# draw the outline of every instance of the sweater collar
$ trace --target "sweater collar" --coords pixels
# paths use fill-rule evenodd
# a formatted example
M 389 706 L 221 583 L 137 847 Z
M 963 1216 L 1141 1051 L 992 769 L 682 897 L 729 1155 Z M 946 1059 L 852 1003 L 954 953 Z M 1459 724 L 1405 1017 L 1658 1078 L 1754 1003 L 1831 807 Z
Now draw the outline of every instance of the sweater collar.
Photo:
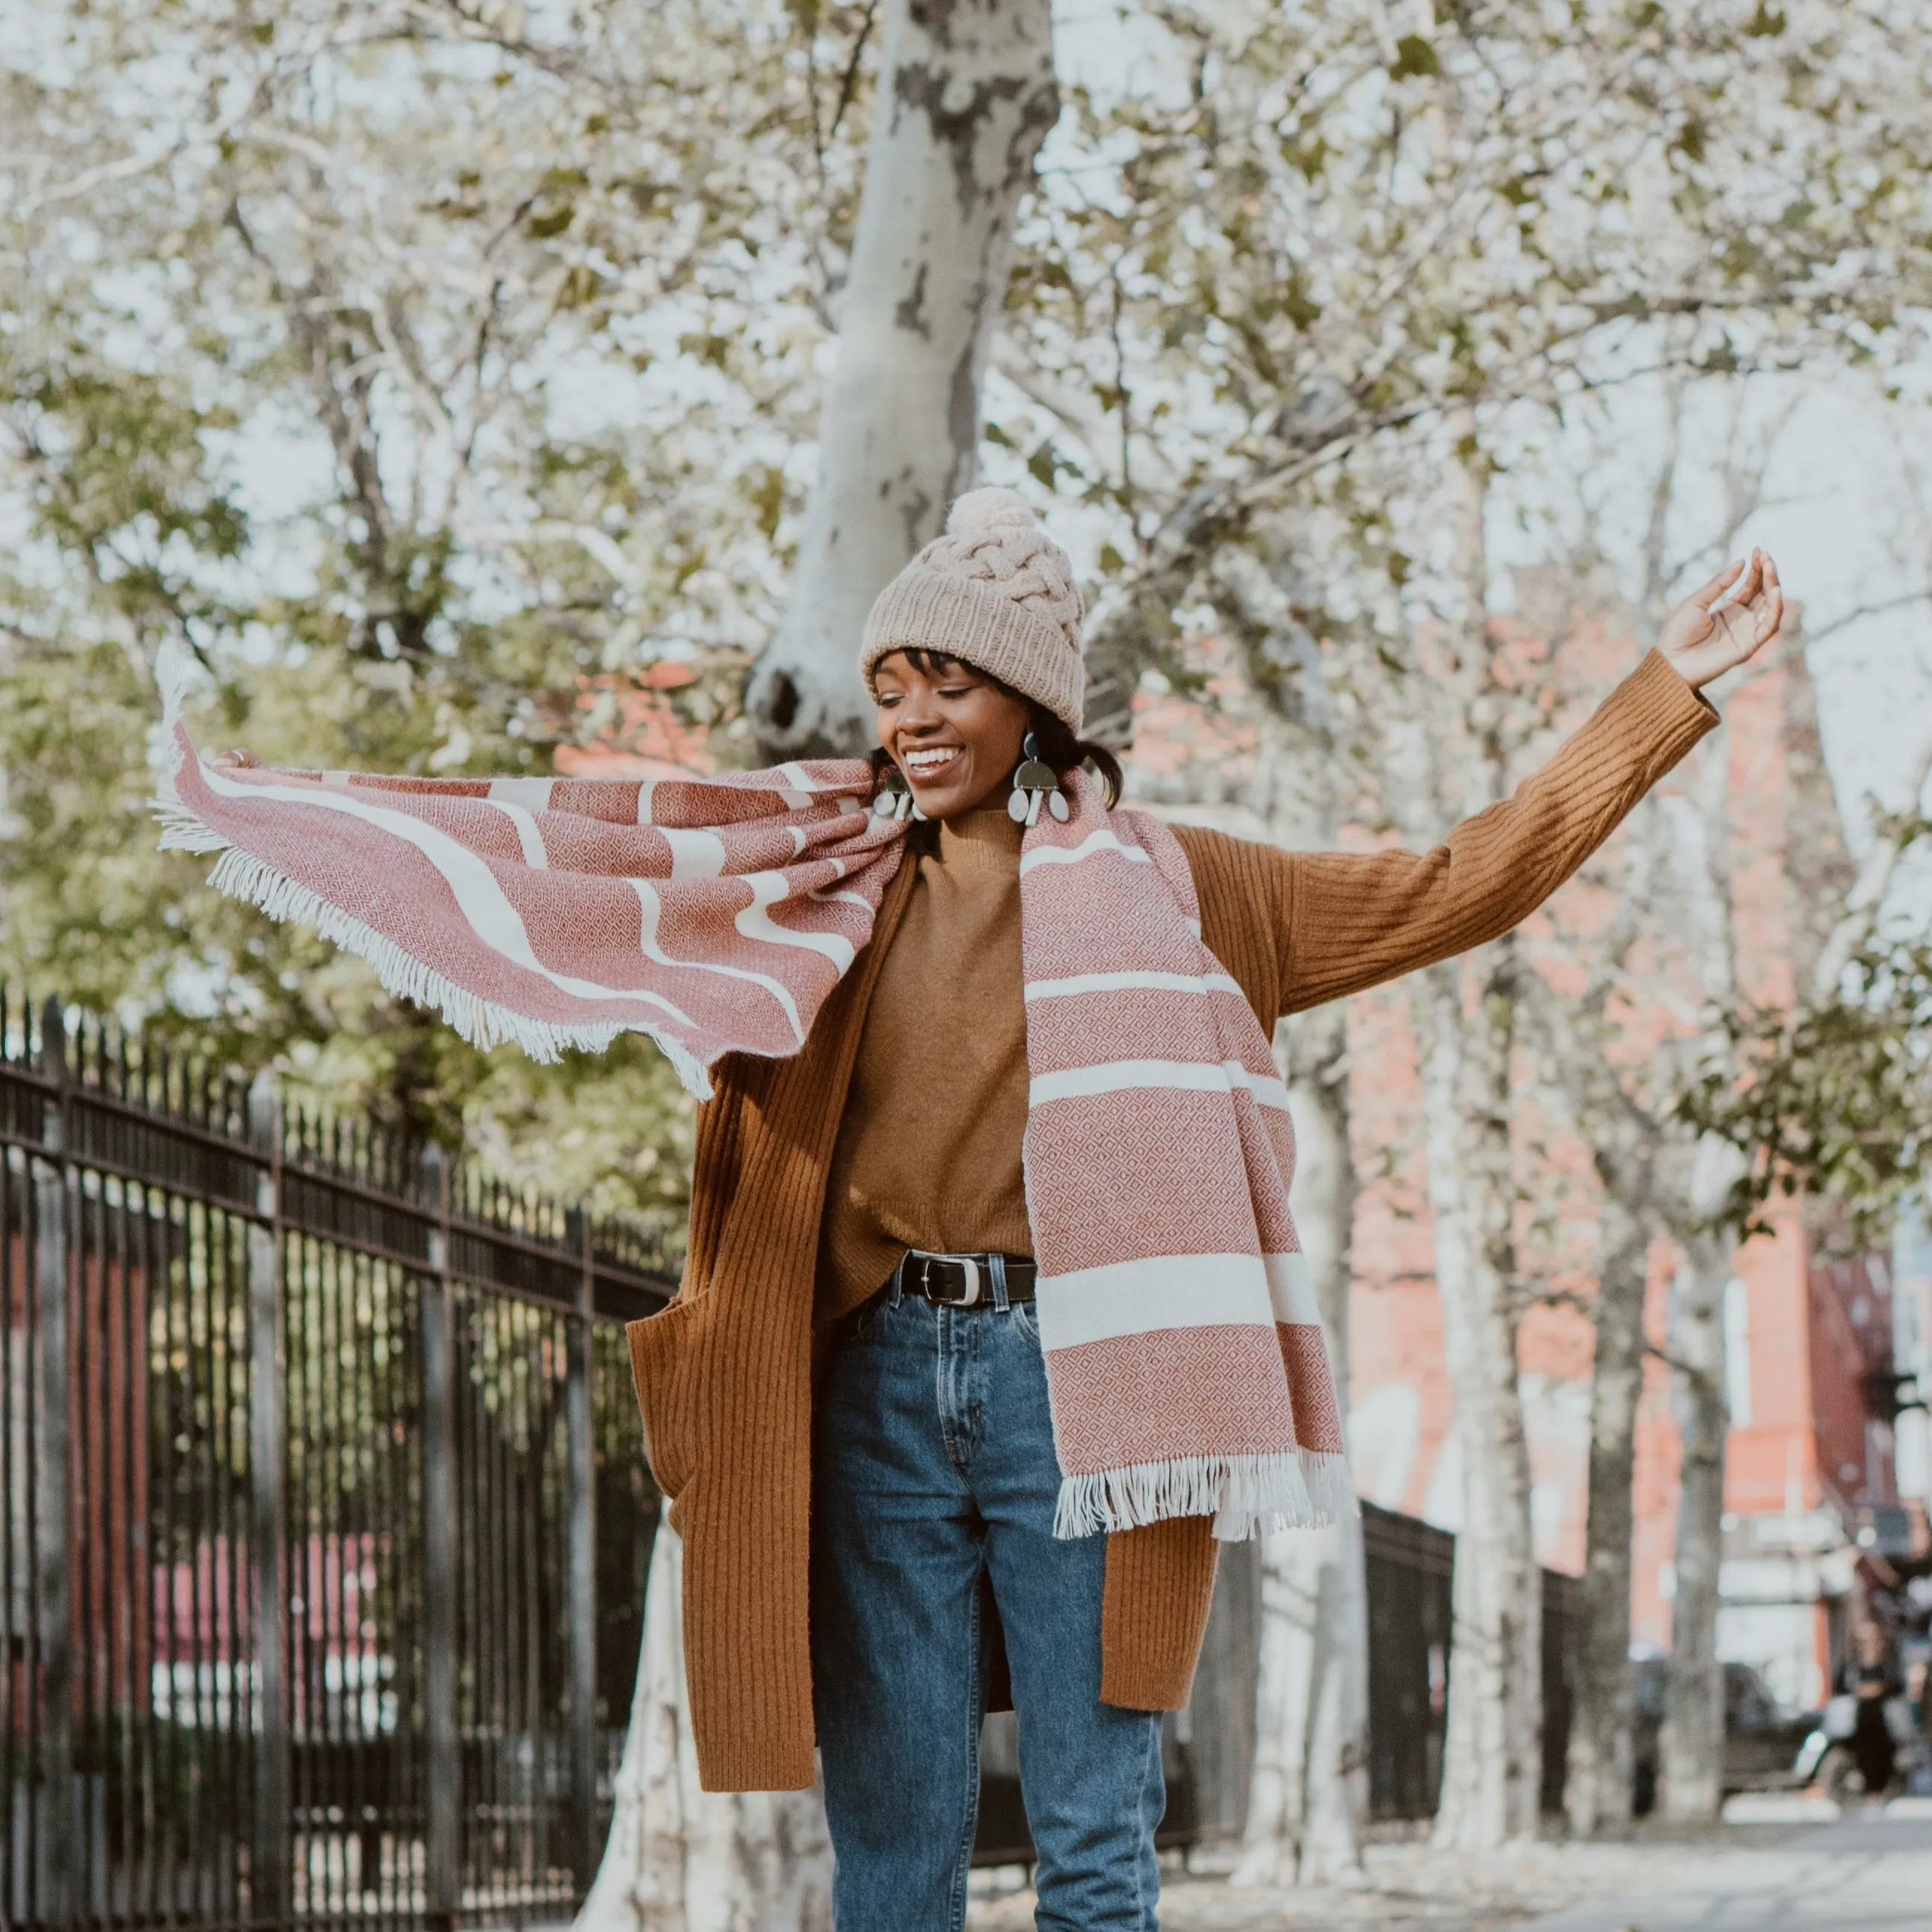
M 994 803 L 983 805 L 940 825 L 938 862 L 948 868 L 1016 874 L 1024 828 L 1010 818 L 1004 794 Z

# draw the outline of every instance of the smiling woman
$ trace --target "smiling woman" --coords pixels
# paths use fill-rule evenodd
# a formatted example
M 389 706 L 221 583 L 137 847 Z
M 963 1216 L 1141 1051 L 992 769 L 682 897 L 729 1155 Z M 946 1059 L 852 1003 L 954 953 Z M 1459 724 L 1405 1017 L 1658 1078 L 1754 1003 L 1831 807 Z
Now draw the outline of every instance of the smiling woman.
M 867 622 L 860 662 L 878 709 L 874 770 L 885 810 L 925 820 L 884 905 L 851 1014 L 814 1036 L 835 1082 L 811 1107 L 837 1109 L 813 1270 L 818 1382 L 812 1480 L 812 1673 L 842 1927 L 956 1927 L 974 1790 L 973 1742 L 1002 1639 L 1020 1719 L 1043 1924 L 1150 1927 L 1160 1779 L 1154 1711 L 1184 1702 L 1213 1576 L 1214 1535 L 1242 1534 L 1244 1486 L 1268 1459 L 1231 1455 L 1216 1402 L 1250 1372 L 1236 1250 L 1256 1229 L 1305 1472 L 1341 1447 L 1303 1351 L 1322 1346 L 1304 1302 L 1292 1224 L 1258 1204 L 1290 1174 L 1293 1149 L 1261 1031 L 1279 1015 L 1400 974 L 1505 930 L 1540 902 L 1715 718 L 1694 688 L 1775 633 L 1779 596 L 1768 562 L 1726 573 L 1673 616 L 1660 646 L 1548 771 L 1428 856 L 1289 855 L 1117 811 L 1118 766 L 1082 740 L 1081 603 L 1066 559 L 1010 492 L 979 490 L 880 596 Z M 1207 1084 L 1192 1020 L 1218 1004 L 1238 1046 L 1210 1070 L 1243 1096 L 1238 1148 L 1217 1154 L 1213 1107 L 1149 1103 Z M 1205 943 L 1197 950 L 1132 896 L 1136 860 L 1156 872 L 1179 860 L 1172 902 Z M 1225 1192 L 1270 1144 L 1277 1183 L 1247 1169 L 1258 1206 L 1246 1238 L 1224 1219 Z M 1099 1223 L 1070 1232 L 1054 1182 L 1070 1165 L 1086 1177 Z M 1042 820 L 1032 788 L 1054 782 L 1076 794 L 1064 833 Z M 1044 899 L 1052 878 L 1078 886 L 1060 905 L 1084 938 L 1077 962 Z M 1245 1498 L 1261 1519 L 1308 1520 L 1278 1490 Z M 1102 772 L 1104 805 L 1076 773 L 1084 763 Z M 1263 1445 L 1264 1397 L 1242 1424 Z M 1084 1487 L 1100 1464 L 1125 1478 Z
M 1043 1924 L 1154 1932 L 1162 1711 L 1186 1704 L 1211 1596 L 1216 1540 L 1327 1520 L 1353 1503 L 1322 1334 L 1288 1202 L 1294 1141 L 1268 1035 L 1276 1019 L 1480 944 L 1529 915 L 1716 720 L 1696 690 L 1776 635 L 1782 606 L 1768 559 L 1732 567 L 1670 616 L 1653 650 L 1546 769 L 1427 853 L 1290 854 L 1119 807 L 1118 767 L 1082 741 L 1082 606 L 1067 559 L 1011 492 L 970 494 L 874 604 L 860 652 L 882 741 L 872 763 L 806 761 L 704 782 L 400 780 L 200 766 L 172 717 L 170 819 L 177 842 L 225 853 L 216 883 L 365 952 L 395 985 L 480 1031 L 550 1052 L 638 1028 L 659 1040 L 701 1094 L 686 1275 L 676 1300 L 630 1334 L 650 1458 L 683 1541 L 684 1654 L 700 1776 L 710 1790 L 802 1789 L 822 1767 L 840 1932 L 959 1932 L 974 1823 L 980 1720 L 1011 1680 Z
M 875 703 L 880 748 L 872 762 L 882 778 L 894 768 L 910 788 L 916 818 L 944 822 L 975 809 L 1015 780 L 1027 742 L 1057 777 L 1089 764 L 1100 773 L 1110 807 L 1120 799 L 1121 770 L 1110 751 L 1078 738 L 1085 682 L 1080 638 L 1084 607 L 1067 559 L 1014 492 L 986 488 L 964 496 L 954 504 L 945 534 L 926 548 L 878 598 L 866 623 L 860 664 Z
M 890 652 L 874 666 L 872 681 L 882 754 L 909 781 L 919 813 L 927 820 L 945 820 L 982 802 L 994 786 L 1004 782 L 1019 763 L 1024 738 L 1031 727 L 1033 706 L 1017 693 L 958 659 L 916 648 Z
M 1037 760 L 1058 779 L 1083 764 L 1092 766 L 1100 778 L 1107 805 L 1118 804 L 1124 783 L 1120 766 L 1108 748 L 1077 737 L 1061 718 L 998 680 L 957 658 L 919 646 L 887 652 L 874 666 L 872 680 L 880 747 L 871 755 L 876 779 L 887 780 L 894 772 L 908 784 L 916 820 L 944 821 L 975 808 L 1017 778 L 1022 760 Z M 914 850 L 936 850 L 935 837 L 915 835 Z

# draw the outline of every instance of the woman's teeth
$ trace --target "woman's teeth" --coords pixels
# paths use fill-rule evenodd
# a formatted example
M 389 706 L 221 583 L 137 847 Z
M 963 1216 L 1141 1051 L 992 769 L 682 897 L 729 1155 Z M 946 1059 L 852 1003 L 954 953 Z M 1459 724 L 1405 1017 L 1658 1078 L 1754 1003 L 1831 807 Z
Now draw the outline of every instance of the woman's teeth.
M 909 777 L 932 776 L 954 760 L 958 754 L 957 747 L 944 749 L 913 752 L 906 754 L 905 766 Z

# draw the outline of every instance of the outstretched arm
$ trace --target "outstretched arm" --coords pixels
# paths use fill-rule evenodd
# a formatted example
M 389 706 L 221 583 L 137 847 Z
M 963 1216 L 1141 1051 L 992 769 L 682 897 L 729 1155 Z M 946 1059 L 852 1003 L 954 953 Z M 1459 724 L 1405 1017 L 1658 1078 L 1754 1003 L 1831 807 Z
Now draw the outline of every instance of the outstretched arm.
M 1304 1010 L 1402 975 L 1494 938 L 1521 922 L 1580 868 L 1639 800 L 1718 721 L 1696 688 L 1750 657 L 1778 634 L 1782 598 L 1771 560 L 1754 554 L 1748 566 L 1733 565 L 1667 616 L 1656 647 L 1544 767 L 1508 798 L 1454 829 L 1443 844 L 1427 852 L 1289 854 L 1183 826 L 1174 828 L 1190 859 L 1202 905 L 1204 938 L 1261 1008 L 1280 1014 Z

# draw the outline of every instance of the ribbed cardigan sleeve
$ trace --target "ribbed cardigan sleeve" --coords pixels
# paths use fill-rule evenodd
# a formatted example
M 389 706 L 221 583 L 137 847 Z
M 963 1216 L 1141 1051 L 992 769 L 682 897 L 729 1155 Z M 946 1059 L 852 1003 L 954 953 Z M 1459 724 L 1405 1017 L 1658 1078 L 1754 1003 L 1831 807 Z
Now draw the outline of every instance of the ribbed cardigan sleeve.
M 1718 722 L 1717 712 L 1654 650 L 1544 766 L 1504 800 L 1462 823 L 1429 852 L 1293 853 L 1199 827 L 1174 827 L 1189 860 L 1201 905 L 1204 939 L 1264 1015 L 1297 1012 L 1387 981 L 1498 937 L 1531 914 L 1600 847 L 1636 802 Z

